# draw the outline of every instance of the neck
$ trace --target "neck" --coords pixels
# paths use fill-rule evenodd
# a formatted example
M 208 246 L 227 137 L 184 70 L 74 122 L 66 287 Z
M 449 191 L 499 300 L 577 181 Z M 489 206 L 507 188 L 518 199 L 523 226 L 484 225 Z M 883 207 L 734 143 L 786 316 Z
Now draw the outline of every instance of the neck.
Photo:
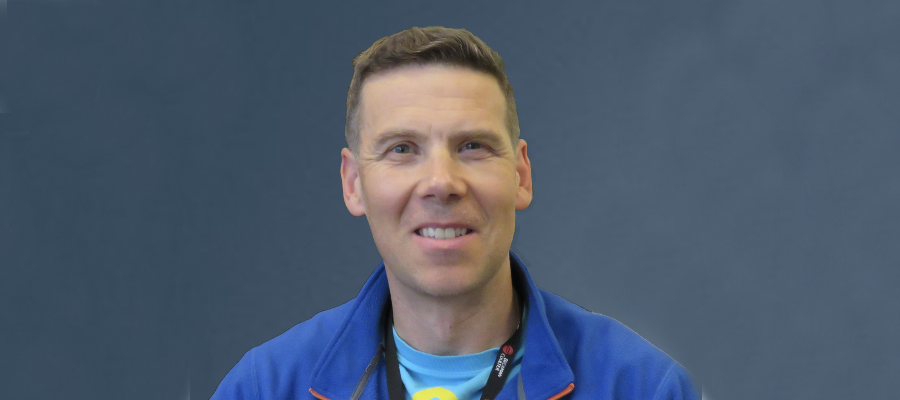
M 476 353 L 500 346 L 513 335 L 520 322 L 520 303 L 513 289 L 509 261 L 504 265 L 485 287 L 463 295 L 444 297 L 437 297 L 400 288 L 388 272 L 393 311 L 394 327 L 401 338 L 414 349 L 433 355 L 459 355 Z

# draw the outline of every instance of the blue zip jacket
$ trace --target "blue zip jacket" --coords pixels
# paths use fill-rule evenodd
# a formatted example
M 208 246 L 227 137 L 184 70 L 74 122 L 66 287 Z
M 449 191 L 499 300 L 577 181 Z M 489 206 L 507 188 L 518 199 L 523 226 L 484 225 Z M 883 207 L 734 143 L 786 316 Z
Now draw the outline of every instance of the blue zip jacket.
M 510 258 L 514 281 L 529 303 L 525 338 L 526 348 L 519 375 L 506 383 L 496 400 L 614 399 L 683 400 L 700 398 L 689 373 L 669 356 L 614 319 L 592 313 L 549 292 L 538 289 L 521 261 L 511 251 Z M 382 344 L 382 314 L 390 295 L 383 262 L 366 282 L 356 299 L 333 309 L 322 312 L 273 339 L 247 352 L 222 381 L 213 396 L 212 400 L 315 399 L 325 400 L 388 399 Z

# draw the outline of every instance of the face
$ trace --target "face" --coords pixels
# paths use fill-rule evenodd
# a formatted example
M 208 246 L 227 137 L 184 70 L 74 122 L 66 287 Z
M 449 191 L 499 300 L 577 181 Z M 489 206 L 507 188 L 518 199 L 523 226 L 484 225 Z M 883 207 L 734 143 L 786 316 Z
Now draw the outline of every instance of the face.
M 343 148 L 341 171 L 345 203 L 353 215 L 367 217 L 377 247 L 385 262 L 392 289 L 410 290 L 429 296 L 454 296 L 484 288 L 509 261 L 508 255 L 515 228 L 515 211 L 526 208 L 532 200 L 531 173 L 525 140 L 512 145 L 505 124 L 505 100 L 499 85 L 491 75 L 458 67 L 432 65 L 403 67 L 367 77 L 361 92 L 360 127 L 360 148 L 357 155 Z

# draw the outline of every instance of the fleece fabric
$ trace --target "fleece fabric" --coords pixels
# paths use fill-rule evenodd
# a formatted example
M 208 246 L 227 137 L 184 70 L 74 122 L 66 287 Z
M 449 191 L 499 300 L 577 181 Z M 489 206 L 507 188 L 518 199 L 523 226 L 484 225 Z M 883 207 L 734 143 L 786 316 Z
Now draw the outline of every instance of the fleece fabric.
M 522 358 L 517 379 L 509 379 L 496 400 L 554 400 L 562 398 L 575 400 L 624 399 L 673 400 L 700 399 L 699 393 L 688 372 L 666 354 L 614 319 L 590 312 L 554 294 L 537 288 L 522 261 L 511 251 L 510 256 L 514 284 L 528 298 L 528 313 L 524 340 L 527 352 Z M 248 351 L 225 377 L 212 397 L 213 400 L 314 399 L 329 400 L 388 399 L 382 340 L 384 310 L 389 300 L 388 284 L 383 263 L 376 269 L 355 299 L 341 306 L 322 312 L 273 339 Z

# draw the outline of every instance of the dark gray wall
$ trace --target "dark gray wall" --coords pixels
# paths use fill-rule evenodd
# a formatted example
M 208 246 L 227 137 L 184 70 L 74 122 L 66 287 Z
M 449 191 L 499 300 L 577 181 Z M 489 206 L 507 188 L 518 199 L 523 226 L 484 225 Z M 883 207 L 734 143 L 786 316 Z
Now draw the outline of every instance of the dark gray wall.
M 2 398 L 133 399 L 187 398 L 205 399 L 244 352 L 317 313 L 351 299 L 380 260 L 364 218 L 352 218 L 342 203 L 338 169 L 351 58 L 378 38 L 412 26 L 440 25 L 470 29 L 506 59 L 534 169 L 535 201 L 519 218 L 514 246 L 541 286 L 587 308 L 624 322 L 693 371 L 711 399 L 888 399 L 900 392 L 900 295 L 900 159 L 900 1 L 831 2 L 811 1 L 545 2 L 509 7 L 465 3 L 284 2 L 13 1 L 3 22 L 0 134 L 0 255 L 3 314 Z

